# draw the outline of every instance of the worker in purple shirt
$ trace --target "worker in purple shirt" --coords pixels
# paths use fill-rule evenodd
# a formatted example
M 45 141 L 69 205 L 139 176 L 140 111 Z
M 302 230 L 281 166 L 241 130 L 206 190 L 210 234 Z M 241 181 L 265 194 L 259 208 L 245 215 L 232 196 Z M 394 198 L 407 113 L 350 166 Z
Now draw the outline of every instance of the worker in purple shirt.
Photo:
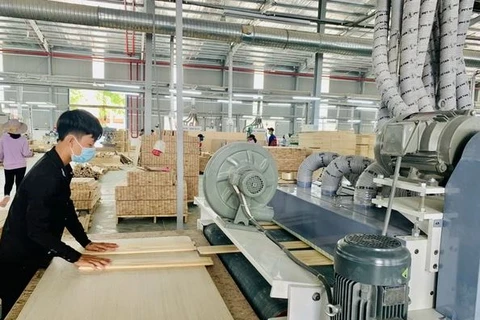
M 13 186 L 15 183 L 17 191 L 25 175 L 27 164 L 26 158 L 34 156 L 32 150 L 31 152 L 27 139 L 21 135 L 27 132 L 27 125 L 16 119 L 12 119 L 2 125 L 3 133 L 0 140 L 0 161 L 3 161 L 5 178 L 4 193 L 4 197 L 2 201 L 0 201 L 0 207 L 4 207 L 8 204 Z

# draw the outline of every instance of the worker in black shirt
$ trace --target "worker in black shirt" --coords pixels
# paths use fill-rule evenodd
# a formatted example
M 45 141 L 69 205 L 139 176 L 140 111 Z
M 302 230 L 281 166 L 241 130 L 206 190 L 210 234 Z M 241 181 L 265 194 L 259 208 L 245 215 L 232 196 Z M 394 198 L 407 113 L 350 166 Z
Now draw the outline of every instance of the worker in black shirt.
M 10 207 L 0 240 L 0 299 L 2 299 L 2 320 L 5 317 L 33 276 L 38 269 L 47 267 L 53 257 L 60 257 L 79 266 L 90 266 L 101 269 L 108 265 L 109 260 L 91 255 L 82 254 L 61 241 L 65 226 L 77 242 L 90 251 L 102 252 L 116 249 L 117 245 L 112 243 L 94 243 L 89 240 L 77 217 L 73 203 L 70 197 L 70 184 L 73 174 L 70 162 L 88 162 L 95 154 L 94 142 L 102 136 L 102 128 L 98 120 L 88 112 L 81 110 L 74 110 L 63 113 L 58 120 L 57 127 L 59 140 L 57 145 L 43 156 L 31 169 L 23 180 Z

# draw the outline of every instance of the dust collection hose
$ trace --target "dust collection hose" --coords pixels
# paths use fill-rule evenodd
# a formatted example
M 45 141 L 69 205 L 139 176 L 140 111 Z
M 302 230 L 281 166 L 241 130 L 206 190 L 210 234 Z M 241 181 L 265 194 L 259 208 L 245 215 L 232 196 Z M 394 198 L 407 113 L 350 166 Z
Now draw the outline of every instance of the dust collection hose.
M 316 153 L 312 154 L 305 159 L 301 164 L 298 171 L 297 178 L 297 186 L 303 188 L 311 188 L 312 180 L 312 176 L 315 171 L 321 168 L 327 167 L 329 164 L 339 156 L 337 153 L 327 152 L 322 153 Z

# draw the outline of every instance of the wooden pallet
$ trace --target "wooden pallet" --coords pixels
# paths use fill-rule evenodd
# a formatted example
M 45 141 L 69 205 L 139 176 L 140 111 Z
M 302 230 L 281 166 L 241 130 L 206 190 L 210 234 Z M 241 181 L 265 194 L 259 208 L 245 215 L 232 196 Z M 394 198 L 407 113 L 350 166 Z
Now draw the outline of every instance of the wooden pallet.
M 93 214 L 96 210 L 100 204 L 100 199 L 101 201 L 100 197 L 97 202 L 93 205 L 93 207 L 85 209 L 83 208 L 76 208 L 76 211 L 81 214 Z
M 153 223 L 155 223 L 157 222 L 157 218 L 174 218 L 178 217 L 175 215 L 155 215 L 157 216 L 149 215 L 130 215 L 122 216 L 124 215 L 120 216 L 117 216 L 117 224 L 118 224 L 120 219 L 127 218 L 153 218 Z M 183 217 L 184 224 L 188 222 L 188 214 L 184 214 Z

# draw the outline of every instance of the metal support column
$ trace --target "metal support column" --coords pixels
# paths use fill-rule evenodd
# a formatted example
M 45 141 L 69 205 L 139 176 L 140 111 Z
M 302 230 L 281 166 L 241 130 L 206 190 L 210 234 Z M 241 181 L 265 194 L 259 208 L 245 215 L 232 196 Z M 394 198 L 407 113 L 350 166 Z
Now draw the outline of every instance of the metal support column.
M 174 36 L 171 36 L 170 41 L 170 96 L 170 105 L 169 122 L 171 130 L 175 129 L 174 128 L 174 120 L 176 116 L 176 104 L 174 92 L 175 92 L 175 40 Z
M 145 39 L 145 99 L 144 122 L 144 129 L 145 135 L 150 135 L 152 127 L 152 99 L 153 67 L 152 61 L 153 59 L 153 36 L 151 33 L 147 33 Z M 155 0 L 147 0 L 145 3 L 145 10 L 147 14 L 151 14 L 154 20 L 155 18 Z
M 314 84 L 313 92 L 315 97 L 321 97 L 322 82 L 323 64 L 323 53 L 316 53 L 315 56 Z M 315 126 L 319 126 L 320 114 L 320 100 L 318 100 L 313 102 L 312 122 Z M 324 21 L 326 14 L 326 6 L 327 0 L 319 0 L 318 5 L 318 17 L 319 21 Z M 325 30 L 324 24 L 318 23 L 317 26 L 317 32 L 320 34 L 324 34 Z
M 17 105 L 17 110 L 18 116 L 16 117 L 20 120 L 24 119 L 23 118 L 23 113 L 22 109 L 23 101 L 23 86 L 18 86 L 17 89 L 17 97 L 16 101 Z
M 233 51 L 232 53 L 231 51 L 229 60 L 228 81 L 228 110 L 227 127 L 227 131 L 229 132 L 233 132 L 233 115 L 232 117 L 233 111 Z
M 184 199 L 184 167 L 183 138 L 184 134 L 183 129 L 183 71 L 183 5 L 181 0 L 176 0 L 176 53 L 177 69 L 176 67 L 177 81 L 176 91 L 177 103 L 177 182 L 177 229 L 183 229 Z
M 293 133 L 292 134 L 295 132 L 296 122 L 296 115 L 297 105 L 293 103 L 291 106 L 291 115 L 292 117 L 290 121 L 289 133 Z M 299 76 L 296 76 L 295 79 L 295 91 L 297 91 L 300 89 L 300 85 Z M 298 69 L 297 67 L 296 72 L 299 72 L 299 68 Z
M 56 108 L 52 108 L 50 111 L 50 125 L 51 123 L 50 129 L 54 129 L 52 128 L 56 126 L 55 120 L 56 120 L 55 112 Z M 48 74 L 51 77 L 53 74 L 53 70 L 52 55 L 49 55 L 47 60 Z M 54 95 L 54 90 L 53 86 L 49 86 L 49 99 L 53 106 L 54 104 L 55 106 Z

